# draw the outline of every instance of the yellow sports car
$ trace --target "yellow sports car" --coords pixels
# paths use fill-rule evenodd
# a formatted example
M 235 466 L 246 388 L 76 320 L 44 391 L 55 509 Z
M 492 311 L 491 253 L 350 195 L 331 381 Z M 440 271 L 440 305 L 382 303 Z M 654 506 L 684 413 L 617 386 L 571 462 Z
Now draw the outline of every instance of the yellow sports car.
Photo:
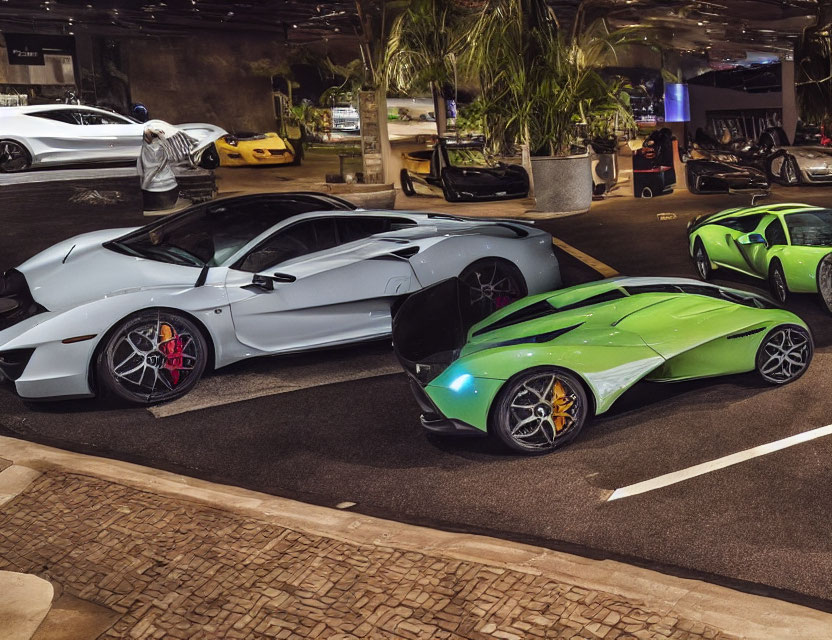
M 220 166 L 281 165 L 279 164 L 300 165 L 303 154 L 303 150 L 301 141 L 281 137 L 278 133 L 273 132 L 261 133 L 239 132 L 221 137 L 216 143 L 216 147 L 220 160 Z

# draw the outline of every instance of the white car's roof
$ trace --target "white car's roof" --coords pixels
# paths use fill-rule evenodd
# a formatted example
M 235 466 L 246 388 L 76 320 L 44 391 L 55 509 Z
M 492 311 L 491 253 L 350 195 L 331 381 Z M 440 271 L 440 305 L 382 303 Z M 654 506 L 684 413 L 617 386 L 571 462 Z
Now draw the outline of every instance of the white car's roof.
M 77 110 L 81 109 L 98 112 L 106 114 L 113 114 L 114 112 L 94 106 L 86 105 L 81 105 L 58 103 L 46 104 L 11 107 L 0 107 L 0 116 L 16 115 L 20 114 L 37 113 L 46 111 Z

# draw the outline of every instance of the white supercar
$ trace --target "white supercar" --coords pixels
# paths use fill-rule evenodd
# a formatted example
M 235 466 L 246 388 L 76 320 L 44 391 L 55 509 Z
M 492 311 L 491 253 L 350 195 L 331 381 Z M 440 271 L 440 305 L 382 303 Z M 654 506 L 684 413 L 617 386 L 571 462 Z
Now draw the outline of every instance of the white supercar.
M 244 195 L 213 201 L 137 229 L 113 229 L 84 234 L 56 244 L 6 273 L 0 283 L 0 370 L 23 398 L 84 397 L 104 391 L 135 403 L 167 401 L 187 393 L 206 369 L 219 368 L 249 357 L 301 351 L 380 338 L 391 333 L 391 309 L 408 294 L 453 276 L 471 286 L 470 310 L 483 316 L 521 296 L 557 289 L 562 281 L 550 234 L 517 222 L 473 220 L 438 214 L 355 210 L 346 202 L 318 193 Z
M 48 104 L 18 107 L 0 107 L 0 173 L 19 172 L 34 167 L 100 162 L 122 162 L 135 161 L 139 155 L 145 124 L 108 110 L 91 106 L 67 104 Z M 192 156 L 198 163 L 203 153 L 219 138 L 227 133 L 224 129 L 204 122 L 174 125 L 195 141 Z

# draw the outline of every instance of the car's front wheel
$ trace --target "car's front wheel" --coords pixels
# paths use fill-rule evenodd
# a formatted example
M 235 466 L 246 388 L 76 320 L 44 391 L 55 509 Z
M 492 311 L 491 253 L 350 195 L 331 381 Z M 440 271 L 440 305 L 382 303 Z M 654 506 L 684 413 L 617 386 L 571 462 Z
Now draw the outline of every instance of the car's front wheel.
M 817 283 L 819 296 L 825 308 L 828 312 L 832 313 L 832 253 L 825 256 L 819 263 L 817 274 Z
M 199 164 L 200 167 L 207 170 L 212 170 L 218 168 L 220 165 L 220 157 L 215 145 L 211 143 L 203 152 L 200 159 Z
M 0 172 L 5 173 L 9 173 L 25 171 L 30 168 L 32 160 L 28 150 L 21 144 L 15 141 L 5 140 L 0 141 Z
M 770 264 L 769 275 L 769 285 L 772 295 L 779 304 L 784 305 L 788 298 L 788 287 L 784 271 L 781 263 L 776 259 Z
M 782 385 L 793 381 L 800 377 L 806 371 L 813 357 L 813 342 L 810 334 L 806 329 L 797 325 L 783 325 L 775 328 L 768 333 L 758 349 L 756 360 L 756 368 L 759 374 L 765 382 L 775 385 Z
M 545 453 L 565 445 L 575 439 L 589 417 L 589 402 L 583 386 L 579 379 L 572 373 L 556 367 L 540 367 L 523 372 L 508 382 L 498 397 L 491 425 L 491 432 L 503 443 L 514 451 L 532 454 Z
M 697 238 L 694 244 L 694 249 L 693 256 L 698 275 L 701 279 L 706 281 L 711 279 L 713 271 L 710 259 L 708 254 L 701 239 Z
M 192 389 L 205 370 L 208 358 L 208 346 L 205 338 L 193 321 L 178 313 L 160 310 L 152 310 L 137 313 L 124 319 L 110 332 L 98 354 L 96 364 L 97 379 L 103 390 L 123 400 L 138 404 L 149 404 L 173 400 L 182 396 Z
M 480 318 L 484 318 L 499 309 L 527 295 L 527 286 L 521 271 L 513 264 L 504 260 L 484 259 L 475 262 L 464 269 L 459 277 L 463 284 L 467 285 L 470 295 L 469 303 L 476 311 L 475 315 Z

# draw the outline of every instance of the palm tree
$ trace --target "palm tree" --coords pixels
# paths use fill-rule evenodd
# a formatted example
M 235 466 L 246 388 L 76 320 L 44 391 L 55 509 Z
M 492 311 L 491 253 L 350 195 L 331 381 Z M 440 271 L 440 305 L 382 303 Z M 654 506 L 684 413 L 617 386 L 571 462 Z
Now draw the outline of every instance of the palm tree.
M 456 62 L 464 54 L 472 34 L 465 28 L 469 18 L 475 15 L 453 0 L 412 0 L 407 8 L 394 19 L 387 40 L 384 68 L 390 87 L 403 92 L 419 91 L 429 89 L 433 96 L 438 134 L 446 133 L 446 107 L 443 91 L 446 86 L 456 85 Z
M 565 34 L 545 0 L 486 0 L 472 33 L 475 37 L 465 59 L 466 66 L 478 72 L 485 106 L 484 130 L 486 134 L 500 138 L 504 131 L 511 134 L 508 138 L 502 136 L 501 146 L 519 139 L 529 152 L 553 155 L 568 155 L 574 140 L 575 125 L 600 111 L 608 116 L 617 113 L 623 118 L 631 118 L 626 99 L 622 97 L 621 84 L 617 82 L 608 83 L 600 74 L 600 68 L 615 63 L 615 49 L 620 45 L 643 40 L 645 30 L 636 26 L 610 31 L 602 19 L 583 27 L 580 12 L 571 33 Z

